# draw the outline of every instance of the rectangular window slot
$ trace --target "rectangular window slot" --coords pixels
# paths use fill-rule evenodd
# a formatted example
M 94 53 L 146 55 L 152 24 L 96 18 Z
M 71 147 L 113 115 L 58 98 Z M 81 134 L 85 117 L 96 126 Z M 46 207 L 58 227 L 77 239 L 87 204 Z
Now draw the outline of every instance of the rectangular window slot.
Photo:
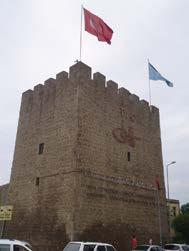
M 43 154 L 44 147 L 44 143 L 40 143 L 39 145 L 38 154 Z
M 127 160 L 130 161 L 131 160 L 131 156 L 130 152 L 127 152 Z
M 37 186 L 39 186 L 39 177 L 36 177 L 35 184 Z

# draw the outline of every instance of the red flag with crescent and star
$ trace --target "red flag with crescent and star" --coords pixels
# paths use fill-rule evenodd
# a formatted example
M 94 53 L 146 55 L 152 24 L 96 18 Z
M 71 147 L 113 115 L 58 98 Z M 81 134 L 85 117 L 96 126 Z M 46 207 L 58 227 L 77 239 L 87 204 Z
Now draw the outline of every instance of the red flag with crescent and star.
M 107 44 L 111 44 L 111 40 L 113 33 L 113 31 L 102 19 L 95 15 L 90 12 L 84 8 L 84 12 L 85 26 L 85 31 L 86 31 L 93 35 L 97 37 L 99 41 L 103 41 L 109 43 Z
M 162 189 L 160 188 L 160 184 L 159 177 L 156 177 L 155 181 L 157 190 L 158 190 Z

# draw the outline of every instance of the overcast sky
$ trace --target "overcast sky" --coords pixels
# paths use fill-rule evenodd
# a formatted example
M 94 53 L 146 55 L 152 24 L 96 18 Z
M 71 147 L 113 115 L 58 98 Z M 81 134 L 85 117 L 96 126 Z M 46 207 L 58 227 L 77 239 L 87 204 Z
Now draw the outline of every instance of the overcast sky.
M 170 88 L 164 83 L 151 81 L 152 93 L 152 104 L 158 107 L 160 111 L 163 158 L 165 166 L 173 160 L 177 163 L 169 167 L 170 198 L 179 199 L 181 204 L 189 202 L 189 158 L 188 154 L 189 150 L 189 99 L 189 83 L 188 76 L 189 68 L 188 64 L 189 60 L 189 0 L 119 0 L 115 1 L 105 0 L 83 0 L 84 7 L 102 18 L 114 30 L 112 45 L 97 41 L 95 37 L 83 31 L 83 40 L 82 61 L 92 67 L 94 73 L 98 71 L 118 83 L 120 87 L 124 87 L 141 98 L 148 100 L 148 78 L 147 59 L 168 79 L 174 82 L 174 87 Z M 19 113 L 21 94 L 28 89 L 32 89 L 35 84 L 42 83 L 50 77 L 55 77 L 55 74 L 63 70 L 69 71 L 69 66 L 73 65 L 75 60 L 79 58 L 80 16 L 81 2 L 77 0 L 1 0 L 0 15 L 0 74 L 1 78 L 0 107 L 0 185 L 4 184 L 9 182 Z

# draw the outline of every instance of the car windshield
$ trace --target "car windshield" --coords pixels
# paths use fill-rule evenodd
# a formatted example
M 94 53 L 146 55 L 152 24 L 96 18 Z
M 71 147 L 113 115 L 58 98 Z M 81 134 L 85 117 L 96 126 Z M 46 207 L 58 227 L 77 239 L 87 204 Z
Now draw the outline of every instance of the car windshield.
M 184 251 L 189 251 L 189 246 L 185 245 L 182 246 L 182 247 Z
M 172 244 L 168 244 L 166 245 L 165 245 L 164 249 L 167 250 L 179 250 L 179 246 Z
M 87 251 L 93 251 L 96 245 L 90 244 L 85 244 L 84 247 L 84 249 L 82 250 Z
M 0 244 L 0 251 L 10 251 L 10 245 L 6 244 Z
M 106 246 L 107 250 L 108 251 L 118 251 L 112 246 Z
M 65 251 L 79 251 L 80 245 L 82 244 L 78 243 L 68 243 L 64 249 L 62 250 Z
M 139 245 L 141 246 L 137 246 L 134 250 L 147 250 L 149 247 L 149 245 Z

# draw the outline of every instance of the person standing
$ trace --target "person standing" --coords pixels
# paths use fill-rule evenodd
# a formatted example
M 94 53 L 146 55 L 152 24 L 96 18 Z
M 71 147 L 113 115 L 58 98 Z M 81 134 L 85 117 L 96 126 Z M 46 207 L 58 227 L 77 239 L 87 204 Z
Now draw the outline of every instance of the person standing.
M 153 241 L 151 237 L 149 240 L 149 245 L 152 245 L 153 243 Z
M 133 235 L 132 238 L 131 242 L 131 246 L 132 250 L 136 248 L 137 246 L 137 239 L 135 235 Z

